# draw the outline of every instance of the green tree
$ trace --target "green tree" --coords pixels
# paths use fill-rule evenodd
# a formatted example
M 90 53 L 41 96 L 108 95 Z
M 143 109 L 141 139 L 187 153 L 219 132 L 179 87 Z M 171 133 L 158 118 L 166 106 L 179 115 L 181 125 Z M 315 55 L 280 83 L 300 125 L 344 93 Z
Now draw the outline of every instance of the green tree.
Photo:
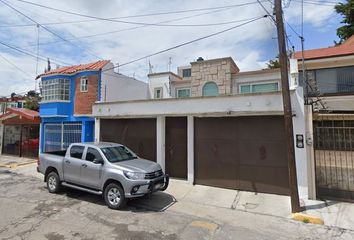
M 280 64 L 278 56 L 277 58 L 273 60 L 269 60 L 268 64 L 267 62 L 266 64 L 268 69 L 273 69 L 280 68 Z
M 33 111 L 38 111 L 39 109 L 39 104 L 40 98 L 39 93 L 36 92 L 32 90 L 26 94 L 24 107 L 28 109 L 35 110 Z
M 346 0 L 346 3 L 338 3 L 335 7 L 336 12 L 342 15 L 343 19 L 340 23 L 345 24 L 337 29 L 337 35 L 340 39 L 339 43 L 335 43 L 337 44 L 341 44 L 342 43 L 349 38 L 354 34 L 354 0 Z

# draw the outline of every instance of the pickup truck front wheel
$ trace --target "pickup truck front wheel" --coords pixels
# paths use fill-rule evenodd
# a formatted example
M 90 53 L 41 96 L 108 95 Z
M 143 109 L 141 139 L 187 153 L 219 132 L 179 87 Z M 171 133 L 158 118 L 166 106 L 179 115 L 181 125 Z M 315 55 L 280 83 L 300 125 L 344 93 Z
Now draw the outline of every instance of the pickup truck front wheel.
M 58 174 L 55 172 L 51 172 L 47 175 L 47 179 L 46 179 L 48 191 L 51 193 L 56 193 L 60 191 L 60 180 Z
M 124 207 L 126 203 L 126 201 L 124 191 L 120 185 L 115 183 L 110 183 L 105 189 L 104 194 L 104 198 L 106 203 L 109 208 L 114 209 L 120 209 Z

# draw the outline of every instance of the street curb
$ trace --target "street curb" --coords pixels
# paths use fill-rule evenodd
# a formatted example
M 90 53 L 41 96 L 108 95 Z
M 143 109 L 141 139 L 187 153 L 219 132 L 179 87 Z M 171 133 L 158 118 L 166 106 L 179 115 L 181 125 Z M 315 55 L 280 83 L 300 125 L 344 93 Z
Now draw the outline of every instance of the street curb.
M 34 160 L 32 161 L 23 163 L 13 164 L 0 164 L 0 167 L 11 168 L 15 168 L 19 166 L 22 166 L 31 164 L 36 163 L 36 160 Z
M 320 218 L 315 216 L 309 215 L 302 213 L 295 213 L 293 214 L 292 215 L 292 219 L 295 220 L 300 221 L 306 223 L 310 223 L 315 224 L 324 225 L 324 223 L 323 219 Z

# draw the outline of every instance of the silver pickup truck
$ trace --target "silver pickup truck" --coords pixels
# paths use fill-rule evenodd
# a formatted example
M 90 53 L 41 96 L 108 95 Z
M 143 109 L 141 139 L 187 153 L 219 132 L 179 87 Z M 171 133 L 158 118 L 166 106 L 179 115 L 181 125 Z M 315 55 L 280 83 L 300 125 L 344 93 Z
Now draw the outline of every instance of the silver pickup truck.
M 150 194 L 156 191 L 163 191 L 168 188 L 169 180 L 168 174 L 164 174 L 159 164 L 154 162 L 139 158 L 136 154 L 126 147 L 120 144 L 100 142 L 102 143 L 77 143 L 71 144 L 67 150 L 40 154 L 38 162 L 37 171 L 44 174 L 44 180 L 47 184 L 48 192 L 53 193 L 60 191 L 61 186 L 69 187 L 99 195 L 103 195 L 105 201 L 108 207 L 114 209 L 119 209 L 124 207 L 127 199 L 132 198 L 139 197 Z

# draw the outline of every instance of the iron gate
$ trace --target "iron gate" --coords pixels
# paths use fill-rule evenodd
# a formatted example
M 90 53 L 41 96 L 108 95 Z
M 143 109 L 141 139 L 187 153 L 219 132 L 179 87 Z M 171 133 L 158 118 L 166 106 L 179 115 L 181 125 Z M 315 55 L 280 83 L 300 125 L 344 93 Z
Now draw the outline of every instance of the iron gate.
M 62 150 L 66 149 L 71 143 L 81 142 L 82 127 L 82 123 L 45 123 L 44 126 L 44 152 L 48 152 Z
M 315 157 L 316 179 L 317 196 L 320 198 L 331 198 L 352 201 L 354 200 L 354 120 L 330 120 L 326 119 L 317 119 L 314 123 L 314 149 Z

